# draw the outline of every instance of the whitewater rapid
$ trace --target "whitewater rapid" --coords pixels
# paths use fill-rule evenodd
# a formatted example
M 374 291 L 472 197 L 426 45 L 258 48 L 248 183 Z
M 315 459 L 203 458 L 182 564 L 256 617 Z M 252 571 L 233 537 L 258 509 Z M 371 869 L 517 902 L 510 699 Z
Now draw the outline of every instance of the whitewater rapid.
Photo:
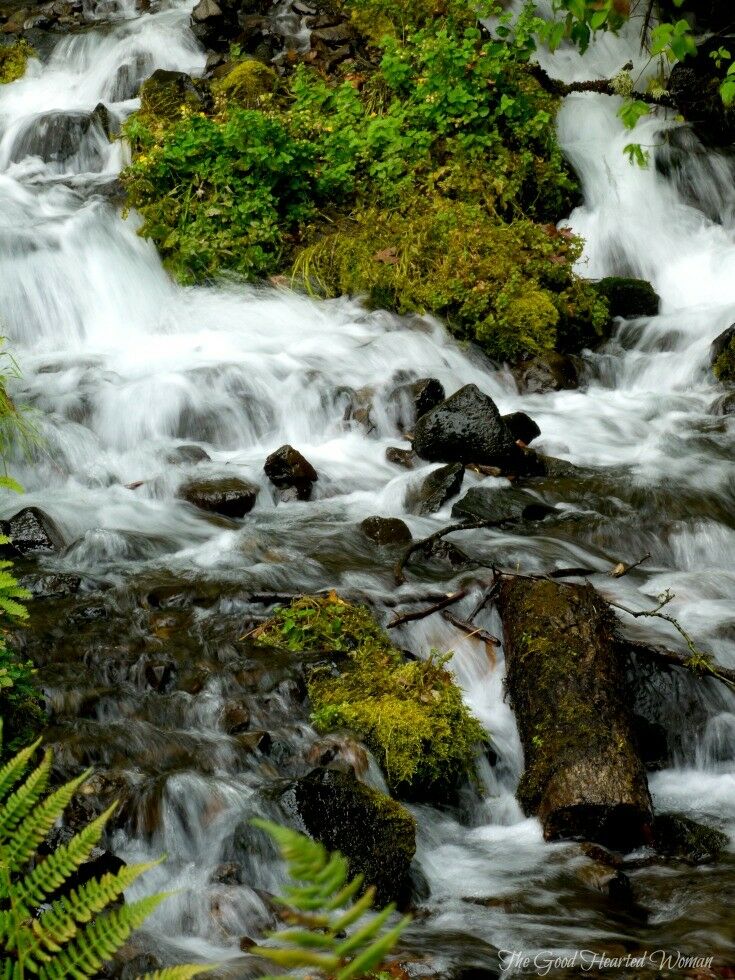
M 401 442 L 388 397 L 401 377 L 438 377 L 448 393 L 471 381 L 494 398 L 503 412 L 524 409 L 540 423 L 539 449 L 586 467 L 607 467 L 566 498 L 550 489 L 560 519 L 529 534 L 488 532 L 475 538 L 475 549 L 532 571 L 579 564 L 599 570 L 593 581 L 609 596 L 643 609 L 668 587 L 677 594 L 670 611 L 723 663 L 735 667 L 733 420 L 712 413 L 718 395 L 708 368 L 709 344 L 735 317 L 735 189 L 721 181 L 718 224 L 682 197 L 675 180 L 631 166 L 622 149 L 631 139 L 616 117 L 616 100 L 589 94 L 567 98 L 559 115 L 559 139 L 583 182 L 584 201 L 567 223 L 587 241 L 579 273 L 593 278 L 618 273 L 648 278 L 662 297 L 661 316 L 622 325 L 605 350 L 587 356 L 581 390 L 521 397 L 509 375 L 456 345 L 437 321 L 366 311 L 356 299 L 319 302 L 277 287 L 181 288 L 170 281 L 152 245 L 138 236 L 136 215 L 123 219 L 115 202 L 115 180 L 127 150 L 92 121 L 66 156 L 48 138 L 49 120 L 87 119 L 101 102 L 118 123 L 135 108 L 138 86 L 156 67 L 202 73 L 205 58 L 188 29 L 191 1 L 140 14 L 124 5 L 109 22 L 60 39 L 44 64 L 32 60 L 25 78 L 0 88 L 0 323 L 22 371 L 13 395 L 32 408 L 42 442 L 32 461 L 16 460 L 12 469 L 27 489 L 21 504 L 39 506 L 56 520 L 70 546 L 51 566 L 120 589 L 131 574 L 175 574 L 245 582 L 248 588 L 305 591 L 332 586 L 380 598 L 391 594 L 392 582 L 354 526 L 369 515 L 402 516 L 417 536 L 446 523 L 452 505 L 427 519 L 406 512 L 406 490 L 433 468 L 401 471 L 385 460 L 385 448 Z M 415 926 L 410 941 L 441 964 L 457 946 L 470 964 L 494 964 L 496 948 L 572 948 L 584 941 L 622 942 L 633 927 L 608 919 L 606 909 L 572 900 L 574 874 L 585 860 L 574 845 L 546 845 L 537 822 L 523 817 L 513 796 L 523 759 L 514 721 L 502 693 L 502 659 L 491 665 L 483 647 L 435 616 L 402 631 L 400 643 L 424 655 L 431 648 L 454 649 L 453 668 L 468 702 L 491 734 L 499 762 L 480 766 L 485 793 L 463 825 L 448 813 L 420 806 L 417 864 L 425 878 L 431 917 Z M 155 915 L 151 930 L 179 954 L 241 963 L 237 935 L 249 933 L 263 910 L 251 887 L 219 896 L 217 923 L 213 922 L 211 872 L 222 859 L 232 823 L 259 809 L 250 775 L 234 772 L 217 727 L 224 691 L 214 685 L 186 709 L 180 731 L 211 746 L 215 774 L 180 773 L 170 778 L 159 827 L 152 837 L 120 835 L 115 844 L 126 858 L 170 856 L 140 887 L 182 890 Z M 680 739 L 676 766 L 652 775 L 656 805 L 705 817 L 735 833 L 735 697 L 708 687 L 703 697 L 709 720 Z M 727 911 L 696 924 L 697 881 L 658 882 L 641 878 L 661 940 L 729 943 Z M 243 476 L 261 487 L 255 510 L 239 527 L 223 526 L 176 498 L 177 488 L 193 476 Z M 261 468 L 266 455 L 287 441 L 300 449 L 320 473 L 313 503 L 276 504 Z M 635 50 L 633 37 L 595 45 L 585 58 L 560 51 L 546 68 L 567 80 L 617 72 Z M 373 402 L 374 432 L 343 420 L 352 394 L 368 391 Z M 688 159 L 690 179 L 710 204 L 711 167 L 728 170 L 725 158 Z M 640 123 L 635 139 L 655 149 L 675 123 L 651 119 Z M 212 458 L 196 467 L 168 462 L 173 449 L 195 442 Z M 618 560 L 633 561 L 648 550 L 653 558 L 635 574 L 615 582 L 605 574 Z M 250 866 L 258 889 L 276 888 L 280 871 L 264 859 Z M 645 629 L 671 643 L 678 639 L 664 624 L 652 622 Z M 718 894 L 722 880 L 714 873 L 699 885 Z M 2 517 L 19 509 L 18 499 L 2 499 Z M 679 701 L 664 706 L 684 729 Z M 482 624 L 499 633 L 495 615 L 487 612 Z M 507 481 L 487 478 L 482 485 L 503 488 Z M 481 481 L 468 472 L 464 489 Z

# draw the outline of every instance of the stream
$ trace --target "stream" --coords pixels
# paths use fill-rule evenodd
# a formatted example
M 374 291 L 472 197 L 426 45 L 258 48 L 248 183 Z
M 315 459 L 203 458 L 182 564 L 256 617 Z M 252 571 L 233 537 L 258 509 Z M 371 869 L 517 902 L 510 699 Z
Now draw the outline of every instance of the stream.
M 57 766 L 63 774 L 94 764 L 96 786 L 111 785 L 125 802 L 111 844 L 126 861 L 168 857 L 130 892 L 173 891 L 136 942 L 139 961 L 217 960 L 221 977 L 247 977 L 260 972 L 240 944 L 269 924 L 266 898 L 284 882 L 280 863 L 254 845 L 246 821 L 255 814 L 278 816 L 276 787 L 301 765 L 314 744 L 302 682 L 290 664 L 264 657 L 246 635 L 271 609 L 256 594 L 314 592 L 328 587 L 381 608 L 424 593 L 451 590 L 467 574 L 426 562 L 412 565 L 408 583 L 395 590 L 391 553 L 382 553 L 358 529 L 369 515 L 402 517 L 419 537 L 449 522 L 452 502 L 428 518 L 408 513 L 405 494 L 435 466 L 404 470 L 385 460 L 386 447 L 403 445 L 390 393 L 406 379 L 437 377 L 448 394 L 471 382 L 492 396 L 502 412 L 528 411 L 543 431 L 534 447 L 580 466 L 577 476 L 536 479 L 531 492 L 555 510 L 544 522 L 521 529 L 481 531 L 455 539 L 472 559 L 536 572 L 582 565 L 605 597 L 638 609 L 650 608 L 667 588 L 676 594 L 669 610 L 717 661 L 735 667 L 735 416 L 720 414 L 708 346 L 735 318 L 735 175 L 731 161 L 685 140 L 676 122 L 644 118 L 635 134 L 661 166 L 632 167 L 622 150 L 631 139 L 616 116 L 617 100 L 595 95 L 568 96 L 557 120 L 561 142 L 583 185 L 584 201 L 567 222 L 587 243 L 579 271 L 592 279 L 616 273 L 649 279 L 663 300 L 659 317 L 623 322 L 603 350 L 585 354 L 581 390 L 520 396 L 510 375 L 455 344 L 439 322 L 369 311 L 350 298 L 322 302 L 276 287 L 181 288 L 170 281 L 152 244 L 137 236 L 138 218 L 121 216 L 115 182 L 127 150 L 106 136 L 100 102 L 117 124 L 137 107 L 136 91 L 156 67 L 201 74 L 205 59 L 188 27 L 191 1 L 163 3 L 142 14 L 128 1 L 100 4 L 85 30 L 64 36 L 14 84 L 0 86 L 0 324 L 23 375 L 12 387 L 14 398 L 32 407 L 42 443 L 31 461 L 18 460 L 11 469 L 26 490 L 20 506 L 39 506 L 55 520 L 69 546 L 45 561 L 40 587 L 54 594 L 35 605 L 26 643 L 47 694 Z M 610 956 L 662 949 L 714 956 L 713 977 L 735 960 L 735 696 L 720 684 L 654 674 L 639 685 L 641 702 L 668 731 L 668 761 L 649 776 L 656 809 L 683 813 L 728 831 L 732 848 L 715 866 L 654 865 L 629 871 L 635 901 L 616 902 L 593 885 L 590 860 L 577 844 L 546 844 L 537 821 L 523 816 L 514 797 L 523 756 L 512 713 L 504 700 L 502 650 L 494 663 L 481 643 L 435 616 L 396 630 L 398 644 L 424 657 L 432 648 L 455 651 L 450 666 L 469 704 L 491 736 L 495 757 L 479 759 L 481 791 L 468 791 L 459 811 L 417 806 L 416 917 L 405 941 L 414 975 L 478 978 L 524 973 L 498 951 L 548 956 L 578 949 L 603 950 Z M 175 495 L 183 482 L 208 476 L 239 476 L 260 485 L 256 508 L 240 522 L 201 513 Z M 286 442 L 298 447 L 320 474 L 312 502 L 278 503 L 262 468 L 267 455 Z M 585 56 L 561 50 L 544 66 L 565 81 L 613 75 L 638 50 L 636 38 L 602 39 Z M 249 704 L 252 732 L 268 732 L 267 743 L 233 739 L 222 729 L 222 710 L 234 696 Z M 636 620 L 630 631 L 681 648 L 677 633 L 658 620 Z M 347 406 L 369 392 L 373 431 L 344 419 Z M 617 581 L 607 573 L 618 561 L 633 562 L 649 551 L 651 560 Z M 507 480 L 467 472 L 463 486 L 508 487 Z M 498 616 L 488 609 L 476 621 L 498 635 Z M 236 862 L 239 880 L 222 880 L 220 865 Z M 580 969 L 556 964 L 545 975 L 576 976 Z M 2 518 L 20 509 L 10 494 L 2 499 Z M 183 447 L 194 445 L 210 457 L 197 463 Z M 477 603 L 477 591 L 455 610 L 460 617 Z

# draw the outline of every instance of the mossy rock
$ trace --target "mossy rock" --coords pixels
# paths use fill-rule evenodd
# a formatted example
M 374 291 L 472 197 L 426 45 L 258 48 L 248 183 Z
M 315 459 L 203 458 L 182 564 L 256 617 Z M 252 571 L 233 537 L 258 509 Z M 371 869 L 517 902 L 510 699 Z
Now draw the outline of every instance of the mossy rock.
M 607 300 L 611 317 L 621 317 L 627 319 L 642 317 L 652 317 L 658 315 L 660 307 L 660 298 L 650 283 L 645 280 L 627 277 L 606 277 L 594 284 L 595 291 Z
M 710 357 L 713 371 L 717 380 L 723 383 L 735 383 L 735 325 L 729 327 L 718 336 L 712 344 L 710 351 Z
M 366 884 L 376 888 L 376 902 L 379 907 L 393 901 L 402 906 L 408 901 L 410 888 L 409 869 L 415 852 L 416 823 L 409 811 L 395 800 L 358 781 L 352 774 L 332 769 L 317 769 L 295 783 L 295 795 L 298 812 L 309 834 L 322 843 L 331 851 L 338 850 L 348 858 L 350 878 L 362 873 Z
M 17 80 L 25 75 L 29 58 L 37 56 L 35 51 L 27 41 L 21 39 L 10 44 L 0 47 L 0 84 L 6 84 Z
M 213 84 L 213 92 L 226 104 L 233 103 L 246 108 L 257 108 L 265 97 L 275 92 L 278 84 L 278 76 L 272 68 L 255 59 L 249 59 L 234 64 L 222 79 Z
M 665 856 L 694 864 L 710 863 L 716 861 L 728 844 L 729 840 L 728 836 L 719 830 L 707 826 L 680 814 L 663 814 L 656 817 L 654 823 L 654 833 L 657 850 Z
M 141 114 L 163 122 L 173 122 L 189 112 L 204 111 L 208 106 L 207 94 L 204 87 L 206 83 L 193 79 L 184 72 L 162 69 L 158 69 L 143 83 L 140 90 Z
M 306 596 L 281 609 L 252 635 L 257 642 L 303 654 L 319 654 L 330 663 L 310 668 L 308 690 L 312 706 L 312 722 L 320 733 L 349 729 L 367 745 L 381 765 L 391 792 L 398 797 L 446 802 L 456 797 L 460 785 L 474 774 L 474 758 L 477 746 L 486 739 L 483 729 L 464 704 L 461 694 L 446 666 L 447 658 L 431 654 L 426 660 L 406 661 L 365 608 L 346 602 L 333 592 L 325 596 Z

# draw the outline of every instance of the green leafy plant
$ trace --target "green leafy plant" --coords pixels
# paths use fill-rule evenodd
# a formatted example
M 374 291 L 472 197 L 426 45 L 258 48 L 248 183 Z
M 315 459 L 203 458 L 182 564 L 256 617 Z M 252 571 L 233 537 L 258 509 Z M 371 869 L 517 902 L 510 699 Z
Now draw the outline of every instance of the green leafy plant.
M 120 949 L 130 935 L 167 896 L 163 894 L 150 896 L 133 903 L 110 908 L 138 877 L 157 863 L 130 865 L 66 891 L 65 885 L 84 863 L 98 843 L 115 806 L 108 809 L 65 844 L 46 857 L 40 857 L 37 850 L 88 776 L 90 771 L 49 792 L 52 755 L 47 749 L 38 765 L 27 773 L 40 740 L 17 753 L 0 770 L 0 977 L 4 980 L 23 980 L 32 976 L 42 980 L 80 980 L 96 976 L 100 967 Z M 185 980 L 208 971 L 204 966 L 180 966 L 150 974 L 145 980 Z
M 371 886 L 357 899 L 364 883 L 362 874 L 348 881 L 348 862 L 340 853 L 328 853 L 324 846 L 292 830 L 264 820 L 254 819 L 252 824 L 266 832 L 277 844 L 288 865 L 292 882 L 275 901 L 284 908 L 286 927 L 267 935 L 273 945 L 256 945 L 249 952 L 268 959 L 286 970 L 303 969 L 315 970 L 335 980 L 351 980 L 371 974 L 378 970 L 410 922 L 410 917 L 405 917 L 390 928 L 385 928 L 395 911 L 395 905 L 391 904 L 371 915 L 375 890 Z

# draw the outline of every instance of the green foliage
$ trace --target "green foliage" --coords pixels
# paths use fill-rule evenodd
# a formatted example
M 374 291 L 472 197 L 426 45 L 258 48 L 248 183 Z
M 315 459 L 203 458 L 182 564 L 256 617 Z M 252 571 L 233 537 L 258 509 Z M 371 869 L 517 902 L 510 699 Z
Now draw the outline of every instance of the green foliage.
M 713 368 L 714 373 L 717 379 L 721 382 L 735 382 L 735 336 L 733 336 L 725 349 L 720 354 L 715 361 Z
M 119 872 L 92 879 L 71 890 L 64 890 L 65 884 L 91 856 L 114 809 L 114 805 L 49 856 L 39 857 L 37 850 L 89 775 L 87 771 L 59 788 L 48 791 L 52 757 L 47 749 L 40 763 L 26 775 L 39 741 L 18 752 L 0 771 L 0 976 L 5 980 L 20 980 L 32 974 L 42 980 L 77 980 L 97 976 L 100 967 L 120 949 L 134 930 L 139 928 L 166 895 L 156 895 L 110 909 L 137 878 L 156 863 L 124 866 Z M 185 980 L 207 970 L 201 967 L 182 967 L 152 975 L 173 980 Z
M 6 84 L 17 80 L 25 74 L 29 58 L 37 56 L 35 51 L 27 41 L 21 39 L 10 44 L 0 47 L 0 84 Z
M 559 233 L 553 225 L 543 226 L 521 218 L 511 223 L 500 222 L 481 206 L 453 202 L 437 196 L 427 201 L 408 200 L 405 212 L 371 210 L 355 215 L 355 221 L 300 253 L 294 272 L 303 283 L 315 282 L 327 295 L 354 294 L 366 296 L 372 305 L 402 312 L 432 312 L 446 318 L 455 335 L 479 343 L 493 358 L 511 361 L 555 348 L 575 351 L 599 341 L 608 318 L 606 304 L 590 286 L 572 274 L 572 265 L 582 252 L 579 240 Z
M 256 59 L 248 59 L 235 64 L 225 77 L 212 85 L 214 94 L 222 99 L 225 104 L 229 102 L 248 108 L 257 108 L 264 98 L 275 91 L 278 81 L 278 77 L 272 69 Z
M 329 668 L 315 668 L 307 681 L 315 728 L 326 733 L 348 727 L 367 744 L 381 765 L 393 793 L 413 797 L 436 795 L 455 787 L 458 781 L 472 775 L 476 746 L 486 738 L 482 728 L 463 703 L 461 693 L 446 668 L 448 657 L 432 655 L 426 660 L 406 662 L 400 650 L 393 646 L 366 609 L 346 602 L 335 594 L 305 597 L 280 610 L 254 634 L 257 641 L 295 651 L 337 655 L 338 676 Z
M 391 904 L 371 915 L 375 889 L 369 887 L 360 899 L 355 900 L 364 883 L 361 874 L 348 882 L 348 860 L 338 853 L 329 854 L 322 845 L 290 829 L 262 820 L 252 820 L 253 824 L 268 833 L 278 845 L 288 865 L 292 882 L 278 902 L 285 907 L 286 927 L 268 935 L 274 946 L 254 946 L 250 952 L 270 960 L 285 970 L 309 968 L 336 980 L 350 980 L 376 972 L 411 920 L 407 916 L 386 931 L 388 921 L 395 911 L 395 905 Z

